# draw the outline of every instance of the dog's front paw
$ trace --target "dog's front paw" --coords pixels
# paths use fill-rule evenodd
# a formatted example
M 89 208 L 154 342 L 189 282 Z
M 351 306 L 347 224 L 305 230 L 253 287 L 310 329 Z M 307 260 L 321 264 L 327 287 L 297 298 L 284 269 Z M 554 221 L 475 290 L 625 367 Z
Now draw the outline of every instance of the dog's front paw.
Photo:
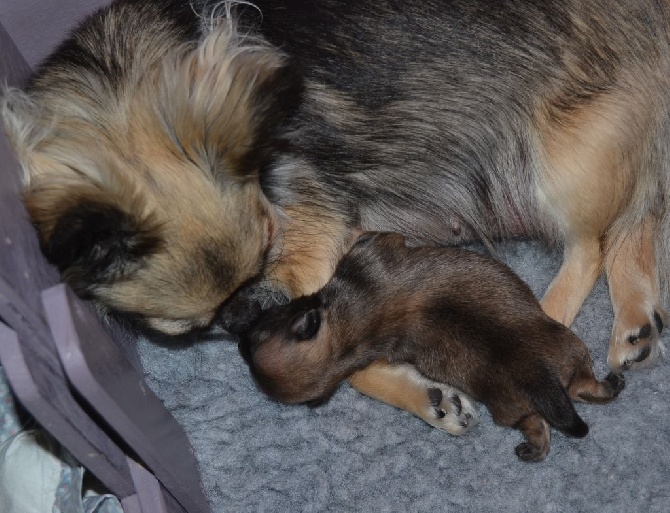
M 427 414 L 424 418 L 430 425 L 448 432 L 453 435 L 462 435 L 468 432 L 477 422 L 478 416 L 473 401 L 464 393 L 454 388 L 448 386 L 435 383 L 432 387 L 428 388 L 428 399 L 429 405 Z
M 654 363 L 662 353 L 663 347 L 660 341 L 660 334 L 667 322 L 668 316 L 662 308 L 656 306 L 650 315 L 640 308 L 635 309 L 630 308 L 616 316 L 608 356 L 608 365 L 617 372 L 648 366 Z

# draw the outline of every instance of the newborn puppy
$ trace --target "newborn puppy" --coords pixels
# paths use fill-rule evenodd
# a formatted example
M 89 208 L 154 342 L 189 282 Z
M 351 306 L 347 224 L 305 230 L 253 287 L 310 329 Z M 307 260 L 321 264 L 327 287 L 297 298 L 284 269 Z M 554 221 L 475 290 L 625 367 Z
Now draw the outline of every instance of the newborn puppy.
M 460 249 L 439 247 L 407 247 L 402 236 L 391 233 L 367 233 L 361 236 L 337 266 L 334 276 L 321 291 L 267 311 L 256 326 L 243 337 L 240 349 L 262 391 L 286 403 L 319 403 L 328 399 L 347 376 L 383 357 L 393 364 L 411 364 L 430 379 L 456 386 L 487 406 L 495 422 L 520 430 L 527 440 L 516 447 L 517 456 L 523 461 L 542 461 L 550 447 L 550 425 L 569 436 L 584 437 L 589 429 L 576 412 L 571 400 L 602 403 L 613 400 L 625 385 L 622 375 L 610 374 L 601 382 L 595 378 L 589 353 L 582 341 L 569 329 L 547 316 L 526 284 L 505 265 L 486 256 Z

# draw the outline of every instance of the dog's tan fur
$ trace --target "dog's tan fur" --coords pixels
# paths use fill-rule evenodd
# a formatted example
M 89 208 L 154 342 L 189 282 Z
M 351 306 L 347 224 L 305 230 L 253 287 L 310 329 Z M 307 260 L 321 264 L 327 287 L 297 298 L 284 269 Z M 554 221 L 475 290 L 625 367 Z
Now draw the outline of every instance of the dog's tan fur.
M 455 243 L 480 237 L 492 244 L 497 237 L 536 236 L 564 247 L 564 264 L 542 302 L 547 313 L 569 325 L 602 270 L 607 273 L 616 315 L 608 363 L 615 369 L 649 365 L 658 358 L 670 275 L 666 272 L 670 226 L 665 199 L 670 192 L 669 147 L 670 3 L 649 1 L 559 0 L 490 3 L 483 0 L 454 0 L 448 3 L 347 0 L 256 2 L 261 12 L 230 2 L 205 2 L 199 15 L 188 0 L 118 0 L 82 24 L 36 73 L 26 91 L 6 91 L 1 105 L 5 127 L 25 171 L 25 200 L 47 255 L 77 292 L 108 309 L 131 314 L 154 328 L 172 335 L 207 325 L 230 309 L 231 298 L 256 299 L 252 290 L 293 297 L 314 292 L 324 285 L 359 229 L 397 231 L 418 242 Z M 426 395 L 426 384 L 380 363 L 352 378 L 361 391 L 406 408 L 432 423 L 441 423 Z M 99 219 L 108 238 L 94 234 Z M 453 411 L 448 401 L 436 411 Z

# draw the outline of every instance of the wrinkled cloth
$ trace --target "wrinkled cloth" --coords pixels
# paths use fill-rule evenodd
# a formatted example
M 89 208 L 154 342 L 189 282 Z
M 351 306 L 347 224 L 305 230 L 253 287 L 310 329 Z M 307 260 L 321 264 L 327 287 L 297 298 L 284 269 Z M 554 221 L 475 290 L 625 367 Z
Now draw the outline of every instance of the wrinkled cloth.
M 6 379 L 0 367 L 0 512 L 5 513 L 123 513 L 120 503 L 115 496 L 83 490 L 84 470 L 69 453 L 48 434 L 41 430 L 22 430 L 17 415 L 14 400 L 9 389 Z

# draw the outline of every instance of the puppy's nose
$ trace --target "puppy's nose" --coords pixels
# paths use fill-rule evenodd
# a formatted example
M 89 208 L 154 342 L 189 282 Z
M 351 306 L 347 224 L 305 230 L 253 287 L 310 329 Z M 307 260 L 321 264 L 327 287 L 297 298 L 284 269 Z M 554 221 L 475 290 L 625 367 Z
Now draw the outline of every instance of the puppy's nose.
M 238 350 L 245 361 L 249 366 L 252 366 L 253 360 L 254 345 L 248 336 L 242 335 L 238 343 Z

